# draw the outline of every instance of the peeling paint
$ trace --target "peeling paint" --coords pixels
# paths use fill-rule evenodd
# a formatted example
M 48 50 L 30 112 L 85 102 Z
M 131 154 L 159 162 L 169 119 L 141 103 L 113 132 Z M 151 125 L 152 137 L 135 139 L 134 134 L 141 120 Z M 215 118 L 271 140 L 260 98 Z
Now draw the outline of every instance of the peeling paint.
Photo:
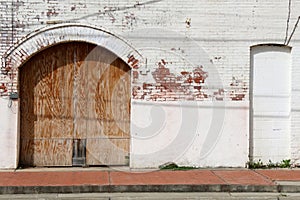
M 230 90 L 229 95 L 231 99 L 231 100 L 236 101 L 240 101 L 244 100 L 244 99 L 246 95 L 248 90 L 247 83 L 241 79 L 234 77 L 232 77 L 232 80 L 230 84 Z
M 137 21 L 135 14 L 132 12 L 126 12 L 125 11 L 124 16 L 122 19 L 122 25 L 125 27 L 131 28 Z
M 133 71 L 132 73 L 134 81 L 135 79 L 136 81 L 139 77 L 139 73 L 137 71 Z
M 163 59 L 161 59 L 154 71 L 151 74 L 155 82 L 149 83 L 143 82 L 141 86 L 134 86 L 132 94 L 134 99 L 138 99 L 156 101 L 166 101 L 189 100 L 203 100 L 204 98 L 208 98 L 208 95 L 204 93 L 201 89 L 205 84 L 205 80 L 208 76 L 207 72 L 203 71 L 203 67 L 201 66 L 194 67 L 192 71 L 181 71 L 179 74 L 171 72 L 169 66 L 166 66 L 170 64 Z
M 129 54 L 127 63 L 134 69 L 138 69 L 139 67 L 138 63 L 139 65 L 139 60 L 134 57 L 134 55 L 130 55 Z
M 51 8 L 47 10 L 46 15 L 48 18 L 53 17 L 51 16 L 55 17 L 59 15 L 58 11 L 54 8 Z

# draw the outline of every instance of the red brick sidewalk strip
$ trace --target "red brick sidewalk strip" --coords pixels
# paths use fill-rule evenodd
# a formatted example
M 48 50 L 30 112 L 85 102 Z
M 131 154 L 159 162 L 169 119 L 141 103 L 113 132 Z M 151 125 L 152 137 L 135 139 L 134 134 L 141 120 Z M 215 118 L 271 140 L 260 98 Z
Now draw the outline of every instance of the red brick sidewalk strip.
M 108 172 L 104 171 L 92 172 L 87 172 L 81 171 L 83 172 L 0 172 L 0 186 L 66 186 L 87 185 L 109 185 L 109 179 Z
M 137 172 L 121 172 L 115 171 L 111 172 L 105 171 L 97 171 L 95 172 L 91 171 L 87 172 L 83 171 L 79 172 L 78 171 L 74 172 L 4 172 L 0 173 L 0 186 L 57 186 L 80 185 L 172 185 L 177 184 L 190 185 L 201 184 L 205 185 L 210 184 L 229 184 L 252 185 L 275 185 L 271 180 L 265 177 L 267 172 L 260 172 L 262 175 L 251 170 L 192 170 L 190 171 L 156 171 L 143 173 Z
M 115 172 L 110 173 L 111 184 L 114 185 L 173 185 L 180 184 L 184 185 L 207 184 L 225 184 L 225 182 L 215 175 L 212 171 L 193 170 L 191 171 L 157 171 L 146 173 L 137 173 Z
M 22 171 L 12 172 L 0 172 L 0 194 L 17 193 L 54 193 L 108 192 L 172 192 L 176 191 L 185 192 L 286 192 L 300 192 L 299 186 L 287 186 L 277 185 L 276 180 L 295 180 L 300 181 L 300 171 L 296 170 L 222 170 L 212 169 L 210 170 L 169 171 L 137 172 L 105 171 L 53 171 L 43 172 L 39 171 L 35 172 Z
M 269 179 L 257 173 L 254 172 L 256 171 L 248 170 L 221 170 L 219 171 L 213 171 L 214 173 L 228 184 L 250 185 L 274 185 L 274 184 L 271 179 Z
M 277 170 L 256 170 L 256 172 L 274 181 L 300 181 L 300 170 L 298 169 L 293 170 L 287 169 L 279 169 Z

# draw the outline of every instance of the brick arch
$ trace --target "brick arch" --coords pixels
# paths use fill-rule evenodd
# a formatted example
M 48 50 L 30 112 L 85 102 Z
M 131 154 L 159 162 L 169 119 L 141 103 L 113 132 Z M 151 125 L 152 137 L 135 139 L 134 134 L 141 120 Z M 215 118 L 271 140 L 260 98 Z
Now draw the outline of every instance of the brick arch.
M 119 57 L 132 68 L 136 69 L 141 67 L 145 60 L 140 53 L 136 50 L 124 39 L 101 28 L 93 26 L 80 24 L 61 24 L 43 28 L 34 32 L 30 34 L 25 37 L 14 46 L 5 53 L 4 58 L 4 68 L 17 68 L 35 54 L 46 48 L 62 42 L 78 41 L 90 43 L 103 47 L 117 55 Z

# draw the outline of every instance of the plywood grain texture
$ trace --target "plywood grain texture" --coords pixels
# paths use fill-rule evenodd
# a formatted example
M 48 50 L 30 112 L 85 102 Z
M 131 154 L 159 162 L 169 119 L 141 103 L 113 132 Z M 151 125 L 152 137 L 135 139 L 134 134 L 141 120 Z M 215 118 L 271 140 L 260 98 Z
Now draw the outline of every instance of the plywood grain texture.
M 129 143 L 129 139 L 111 139 L 113 138 L 107 139 L 100 138 L 98 139 L 87 139 L 87 164 L 90 165 L 105 165 L 109 162 L 109 165 L 128 165 L 128 157 Z
M 130 67 L 110 52 L 94 45 L 81 42 L 71 42 L 57 45 L 44 50 L 34 56 L 20 68 L 19 78 L 20 86 L 20 119 L 21 141 L 20 164 L 34 166 L 72 166 L 73 139 L 87 139 L 87 165 L 105 164 L 106 165 L 115 164 L 119 165 L 126 164 L 129 147 L 130 105 Z M 116 138 L 112 141 L 108 138 Z

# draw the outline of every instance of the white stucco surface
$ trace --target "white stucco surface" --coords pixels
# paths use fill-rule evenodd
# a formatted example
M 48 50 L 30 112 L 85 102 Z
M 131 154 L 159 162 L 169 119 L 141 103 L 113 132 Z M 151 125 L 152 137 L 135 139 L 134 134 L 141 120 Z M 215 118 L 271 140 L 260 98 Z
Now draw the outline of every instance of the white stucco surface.
M 174 162 L 180 165 L 186 166 L 209 167 L 231 166 L 234 167 L 244 167 L 248 159 L 248 127 L 248 113 L 248 102 L 208 102 L 164 102 L 158 103 L 133 102 L 132 107 L 132 130 L 130 166 L 134 168 L 139 168 L 143 167 L 150 168 L 154 168 L 167 162 Z
M 12 169 L 17 167 L 17 150 L 18 152 L 17 143 L 17 115 L 18 107 L 17 102 L 11 101 L 7 99 L 0 98 L 0 122 L 1 120 L 0 127 L 0 169 Z

